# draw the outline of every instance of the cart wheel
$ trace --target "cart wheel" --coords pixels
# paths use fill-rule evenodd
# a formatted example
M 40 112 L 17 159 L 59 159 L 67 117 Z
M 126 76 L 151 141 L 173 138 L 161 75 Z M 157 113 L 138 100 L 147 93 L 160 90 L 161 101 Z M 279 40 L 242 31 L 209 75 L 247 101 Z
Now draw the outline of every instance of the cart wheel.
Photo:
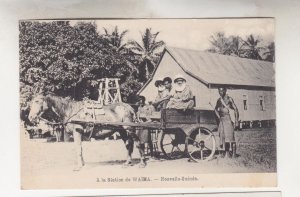
M 200 127 L 192 131 L 190 135 L 186 137 L 186 148 L 189 155 L 191 159 L 197 162 L 202 161 L 207 161 L 212 159 L 214 155 L 216 148 L 216 144 L 215 137 L 209 129 Z
M 160 146 L 161 150 L 163 153 L 167 158 L 168 159 L 177 159 L 181 158 L 186 155 L 185 152 L 185 147 L 184 140 L 185 136 L 183 137 L 180 134 L 176 133 L 168 133 L 163 131 L 163 132 L 160 133 L 160 137 L 159 142 L 160 140 Z M 183 140 L 182 142 L 181 138 L 183 138 Z

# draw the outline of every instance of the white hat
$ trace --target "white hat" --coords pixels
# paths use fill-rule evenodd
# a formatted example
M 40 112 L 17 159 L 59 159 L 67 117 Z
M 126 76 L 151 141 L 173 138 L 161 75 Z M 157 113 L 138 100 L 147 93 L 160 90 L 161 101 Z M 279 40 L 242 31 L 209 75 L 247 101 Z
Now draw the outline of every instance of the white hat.
M 186 79 L 183 75 L 179 74 L 175 75 L 174 80 L 174 84 L 178 79 L 182 79 L 186 81 Z

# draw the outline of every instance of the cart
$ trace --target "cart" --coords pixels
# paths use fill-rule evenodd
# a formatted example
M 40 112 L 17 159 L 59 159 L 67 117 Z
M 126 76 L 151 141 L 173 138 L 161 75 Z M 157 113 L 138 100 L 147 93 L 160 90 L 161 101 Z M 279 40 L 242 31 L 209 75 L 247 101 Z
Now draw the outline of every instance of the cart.
M 122 126 L 131 127 L 128 129 L 148 129 L 150 133 L 154 131 L 158 134 L 156 138 L 151 140 L 159 143 L 160 149 L 167 159 L 176 159 L 188 156 L 191 161 L 208 161 L 212 159 L 216 150 L 216 142 L 214 133 L 212 132 L 216 127 L 216 121 L 214 113 L 212 110 L 204 110 L 198 109 L 188 110 L 164 109 L 160 112 L 160 116 L 150 116 L 151 122 L 140 122 L 136 123 L 124 122 L 106 122 L 94 121 L 93 124 L 103 127 L 111 127 Z M 72 120 L 73 123 L 82 124 L 90 123 L 79 120 Z
M 158 138 L 161 150 L 168 159 L 175 159 L 187 156 L 192 160 L 197 162 L 212 159 L 216 150 L 216 142 L 215 137 L 212 131 L 216 128 L 216 123 L 215 119 L 214 112 L 210 110 L 187 110 L 187 111 L 172 109 L 163 109 L 161 115 L 162 132 L 160 132 L 159 138 Z

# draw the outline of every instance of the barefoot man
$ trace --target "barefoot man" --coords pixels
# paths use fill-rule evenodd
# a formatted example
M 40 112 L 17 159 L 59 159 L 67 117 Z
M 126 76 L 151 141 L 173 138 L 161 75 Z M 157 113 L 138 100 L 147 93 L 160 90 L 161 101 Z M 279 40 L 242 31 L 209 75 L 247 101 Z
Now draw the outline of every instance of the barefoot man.
M 215 108 L 215 111 L 219 119 L 219 125 L 218 129 L 220 137 L 220 146 L 225 148 L 225 157 L 228 158 L 229 156 L 229 152 L 230 146 L 232 151 L 232 156 L 235 157 L 236 155 L 236 145 L 234 133 L 234 128 L 238 126 L 239 113 L 234 101 L 231 97 L 226 94 L 227 90 L 225 87 L 222 87 L 218 89 L 220 97 L 217 101 Z

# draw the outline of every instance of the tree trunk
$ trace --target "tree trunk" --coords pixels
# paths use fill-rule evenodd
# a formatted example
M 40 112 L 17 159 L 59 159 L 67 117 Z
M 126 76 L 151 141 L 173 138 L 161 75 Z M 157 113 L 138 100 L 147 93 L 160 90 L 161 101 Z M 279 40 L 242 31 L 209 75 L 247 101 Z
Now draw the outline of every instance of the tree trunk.
M 149 78 L 149 74 L 150 76 L 149 71 L 147 60 L 145 62 L 145 77 L 147 81 Z

